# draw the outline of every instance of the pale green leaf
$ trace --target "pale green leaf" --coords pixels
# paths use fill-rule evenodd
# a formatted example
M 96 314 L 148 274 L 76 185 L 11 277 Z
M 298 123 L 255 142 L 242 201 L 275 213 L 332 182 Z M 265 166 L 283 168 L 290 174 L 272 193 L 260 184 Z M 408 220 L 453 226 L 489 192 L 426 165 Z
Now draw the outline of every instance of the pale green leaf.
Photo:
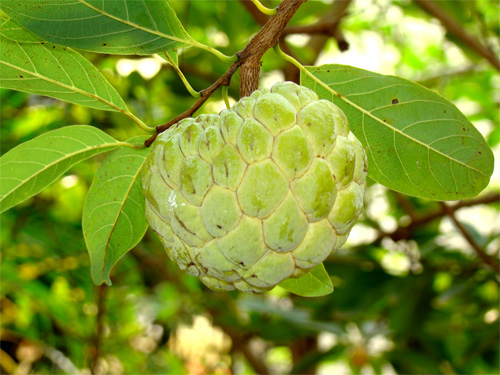
M 127 114 L 128 110 L 123 100 L 117 92 L 94 66 L 76 51 L 66 47 L 57 46 L 47 42 L 40 41 L 37 36 L 20 26 L 12 20 L 7 20 L 0 28 L 0 64 L 1 68 L 0 87 L 52 97 L 69 102 L 97 109 L 118 111 Z
M 130 54 L 145 55 L 184 48 L 193 44 L 193 40 L 184 29 L 170 4 L 167 0 L 77 0 L 73 1 L 61 0 L 36 0 L 24 1 L 0 0 L 0 6 L 3 11 L 23 26 L 49 42 L 89 51 L 119 55 Z
M 122 147 L 111 154 L 103 163 L 98 170 L 85 202 L 82 225 L 85 239 L 90 256 L 92 278 L 97 285 L 105 282 L 111 286 L 110 272 L 119 259 L 138 243 L 143 237 L 148 226 L 145 216 L 145 202 L 140 181 L 140 172 L 151 148 L 136 148 Z M 136 137 L 127 142 L 136 145 L 142 145 L 147 137 Z
M 493 154 L 480 133 L 454 105 L 436 93 L 413 82 L 397 77 L 383 75 L 348 66 L 338 65 L 326 65 L 318 67 L 306 67 L 314 78 L 301 71 L 301 84 L 314 90 L 321 98 L 331 100 L 341 108 L 348 117 L 351 130 L 364 145 L 368 158 L 368 176 L 391 189 L 408 195 L 437 200 L 456 200 L 475 196 L 487 186 L 493 171 Z
M 58 179 L 63 173 L 76 164 L 97 154 L 117 148 L 120 143 L 99 129 L 89 126 L 79 125 L 65 127 L 57 130 L 51 131 L 18 146 L 8 152 L 0 158 L 0 213 L 16 205 L 33 196 Z
M 330 278 L 324 267 L 323 262 L 313 268 L 310 272 L 298 278 L 292 278 L 286 279 L 280 283 L 279 286 L 297 295 L 308 297 L 317 297 L 329 294 L 333 292 L 333 286 Z

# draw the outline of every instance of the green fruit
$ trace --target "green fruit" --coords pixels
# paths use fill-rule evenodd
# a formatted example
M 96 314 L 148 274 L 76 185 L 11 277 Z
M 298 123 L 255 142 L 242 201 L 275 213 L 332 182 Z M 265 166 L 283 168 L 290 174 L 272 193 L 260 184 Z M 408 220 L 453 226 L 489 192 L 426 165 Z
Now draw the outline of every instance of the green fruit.
M 207 286 L 215 290 L 238 290 L 254 293 L 265 293 L 284 279 L 305 274 L 343 244 L 362 211 L 366 174 L 366 157 L 361 143 L 349 130 L 346 117 L 337 106 L 326 100 L 319 100 L 313 91 L 290 82 L 276 84 L 269 90 L 259 90 L 217 115 L 203 115 L 183 120 L 159 136 L 143 171 L 143 186 L 146 199 L 146 213 L 148 221 L 163 243 L 169 256 L 185 271 L 200 278 Z

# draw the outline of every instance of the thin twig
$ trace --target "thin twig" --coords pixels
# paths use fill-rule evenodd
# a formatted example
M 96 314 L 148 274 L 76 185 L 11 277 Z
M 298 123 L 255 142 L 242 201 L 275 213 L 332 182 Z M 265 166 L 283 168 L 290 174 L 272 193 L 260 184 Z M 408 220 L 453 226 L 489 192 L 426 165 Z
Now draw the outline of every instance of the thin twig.
M 449 206 L 442 201 L 441 205 L 443 209 L 446 213 L 449 216 L 463 236 L 471 246 L 476 253 L 482 260 L 486 264 L 492 268 L 496 273 L 500 275 L 500 266 L 498 261 L 488 255 L 475 240 L 463 225 L 457 219 L 455 215 L 455 211 L 451 210 Z
M 200 98 L 187 110 L 181 114 L 162 125 L 156 127 L 157 132 L 155 134 L 145 141 L 145 146 L 148 147 L 152 144 L 158 135 L 170 127 L 183 119 L 187 118 L 192 116 L 219 87 L 224 86 L 228 86 L 230 82 L 232 76 L 236 71 L 240 64 L 238 61 L 233 63 L 229 69 L 215 82 L 208 88 L 200 92 Z
M 449 32 L 491 63 L 496 69 L 500 71 L 500 62 L 495 53 L 489 47 L 484 45 L 478 40 L 467 33 L 462 25 L 454 19 L 433 1 L 431 0 L 414 0 L 415 3 L 432 16 L 438 19 L 445 27 Z
M 446 216 L 448 211 L 453 213 L 464 207 L 470 207 L 482 204 L 500 202 L 500 193 L 492 193 L 478 198 L 467 200 L 463 200 L 452 206 L 448 206 L 447 212 L 442 206 L 439 208 L 424 215 L 419 216 L 415 216 L 409 224 L 405 226 L 401 226 L 392 232 L 388 233 L 384 232 L 380 233 L 378 237 L 374 240 L 374 244 L 380 242 L 383 238 L 388 237 L 395 241 L 410 238 L 415 228 L 429 223 L 436 219 Z
M 97 287 L 98 296 L 97 307 L 98 309 L 96 317 L 96 330 L 95 335 L 93 341 L 93 352 L 91 368 L 91 373 L 94 375 L 98 374 L 99 360 L 101 356 L 101 350 L 102 338 L 104 329 L 104 325 L 103 321 L 105 313 L 105 299 L 107 287 L 105 283 Z

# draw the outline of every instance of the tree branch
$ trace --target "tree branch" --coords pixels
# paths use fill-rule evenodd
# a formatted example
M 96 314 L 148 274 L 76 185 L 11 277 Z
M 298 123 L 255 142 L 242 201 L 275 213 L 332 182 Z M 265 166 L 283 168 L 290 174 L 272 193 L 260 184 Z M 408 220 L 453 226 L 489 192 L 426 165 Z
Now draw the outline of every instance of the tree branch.
M 243 50 L 237 53 L 238 60 L 232 64 L 228 70 L 215 82 L 208 88 L 200 92 L 201 97 L 197 100 L 193 106 L 181 114 L 162 125 L 156 127 L 157 132 L 144 142 L 145 146 L 149 148 L 158 135 L 173 125 L 185 118 L 190 117 L 196 112 L 217 89 L 222 86 L 229 86 L 232 76 L 240 66 L 241 67 L 240 78 L 240 96 L 243 97 L 249 95 L 258 88 L 258 80 L 260 72 L 260 59 L 264 53 L 278 42 L 282 32 L 301 4 L 308 0 L 283 0 L 277 8 L 277 15 L 270 17 L 268 21 L 254 37 L 250 41 Z
M 96 317 L 96 330 L 95 335 L 93 339 L 93 351 L 91 369 L 91 373 L 94 375 L 98 374 L 100 371 L 98 370 L 99 364 L 99 359 L 101 355 L 101 345 L 104 325 L 103 324 L 103 320 L 105 313 L 105 298 L 107 287 L 105 283 L 97 287 L 98 298 L 97 305 L 98 309 Z
M 208 88 L 200 92 L 201 97 L 187 110 L 181 114 L 162 125 L 156 127 L 157 132 L 155 134 L 145 141 L 145 146 L 148 147 L 152 144 L 158 135 L 173 125 L 185 118 L 190 117 L 196 112 L 217 89 L 222 86 L 228 86 L 230 82 L 232 76 L 236 71 L 239 66 L 239 60 L 238 62 L 233 63 L 229 69 L 215 82 Z
M 239 60 L 242 61 L 240 75 L 240 97 L 248 96 L 258 88 L 258 81 L 260 70 L 260 60 L 263 54 L 269 49 L 273 47 L 277 44 L 284 29 L 297 10 L 306 0 L 283 0 L 277 8 L 277 15 L 270 18 L 257 34 L 253 37 L 244 49 L 238 53 Z
M 495 54 L 492 50 L 470 35 L 466 32 L 461 24 L 454 19 L 434 2 L 431 0 L 414 0 L 415 3 L 432 16 L 438 19 L 445 27 L 448 31 L 463 42 L 481 56 L 490 62 L 496 69 L 500 71 L 500 62 Z
M 446 215 L 449 216 L 463 236 L 471 246 L 484 263 L 491 267 L 496 273 L 500 275 L 500 266 L 498 261 L 491 257 L 483 250 L 466 229 L 457 219 L 455 215 L 456 210 L 452 210 L 449 206 L 442 202 L 441 205 L 444 212 L 446 212 Z
M 384 232 L 380 233 L 374 243 L 380 242 L 383 238 L 388 237 L 395 241 L 410 238 L 415 228 L 429 223 L 434 220 L 448 215 L 451 213 L 453 214 L 461 208 L 474 206 L 476 205 L 500 202 L 500 193 L 492 193 L 475 199 L 459 201 L 456 205 L 443 207 L 443 206 L 424 215 L 418 216 L 412 209 L 408 210 L 407 204 L 403 204 L 403 207 L 408 214 L 412 216 L 410 224 L 406 226 L 401 226 L 391 233 L 386 233 Z M 400 199 L 397 201 L 401 203 Z

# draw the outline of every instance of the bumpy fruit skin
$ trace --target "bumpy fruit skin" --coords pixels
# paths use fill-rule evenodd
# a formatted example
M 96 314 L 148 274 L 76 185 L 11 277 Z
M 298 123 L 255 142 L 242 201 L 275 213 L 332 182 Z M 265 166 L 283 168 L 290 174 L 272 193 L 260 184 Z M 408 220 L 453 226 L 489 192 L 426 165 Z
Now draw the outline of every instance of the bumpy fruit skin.
M 367 166 L 365 153 L 359 140 L 350 132 L 345 115 L 337 106 L 326 100 L 319 100 L 313 91 L 290 82 L 277 83 L 269 90 L 259 90 L 242 99 L 229 110 L 224 110 L 218 115 L 206 115 L 185 119 L 158 136 L 143 172 L 143 186 L 146 199 L 146 216 L 153 230 L 158 234 L 169 256 L 182 270 L 199 277 L 204 284 L 215 290 L 237 290 L 253 293 L 265 293 L 286 278 L 301 276 L 321 262 L 334 250 L 342 246 L 362 210 Z

